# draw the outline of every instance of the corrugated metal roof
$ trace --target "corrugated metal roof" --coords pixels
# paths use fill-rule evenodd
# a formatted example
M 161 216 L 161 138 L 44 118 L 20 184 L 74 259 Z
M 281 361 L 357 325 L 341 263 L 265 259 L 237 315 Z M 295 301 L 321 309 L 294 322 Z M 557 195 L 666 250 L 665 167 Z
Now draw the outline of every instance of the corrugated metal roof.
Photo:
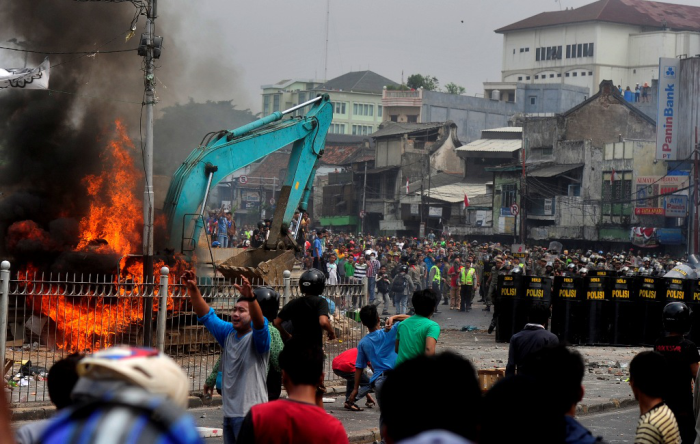
M 482 130 L 482 134 L 484 132 L 491 132 L 512 133 L 522 133 L 522 127 L 503 127 L 499 128 L 495 128 L 487 129 Z
M 554 165 L 546 167 L 533 171 L 528 171 L 527 174 L 530 177 L 539 177 L 544 178 L 553 177 L 572 170 L 581 167 L 585 164 L 571 164 L 569 165 Z
M 470 201 L 478 196 L 486 195 L 486 184 L 475 184 L 460 182 L 458 183 L 432 188 L 428 194 L 428 190 L 424 190 L 423 195 L 426 196 L 430 195 L 431 199 L 436 199 L 452 203 L 463 202 L 465 193 L 469 197 Z
M 463 151 L 464 152 L 513 152 L 522 148 L 522 139 L 479 139 L 456 149 L 457 152 Z

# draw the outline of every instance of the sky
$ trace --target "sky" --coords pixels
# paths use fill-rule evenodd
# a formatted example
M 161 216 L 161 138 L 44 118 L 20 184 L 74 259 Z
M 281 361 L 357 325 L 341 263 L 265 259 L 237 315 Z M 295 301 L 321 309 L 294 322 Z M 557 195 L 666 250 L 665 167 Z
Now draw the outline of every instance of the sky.
M 368 69 L 397 82 L 413 73 L 429 74 L 438 78 L 441 85 L 453 82 L 466 88 L 466 95 L 481 94 L 483 81 L 500 81 L 503 36 L 493 30 L 542 12 L 581 6 L 593 2 L 589 0 L 355 0 L 330 0 L 327 75 L 330 79 L 348 72 Z M 291 78 L 323 78 L 326 40 L 326 0 L 266 0 L 250 1 L 209 0 L 197 3 L 196 10 L 190 12 L 181 31 L 191 35 L 178 37 L 196 48 L 207 48 L 213 40 L 226 66 L 236 68 L 230 73 L 235 85 L 230 92 L 222 88 L 222 98 L 231 98 L 243 108 L 248 107 L 255 112 L 261 111 L 260 86 Z M 177 9 L 191 8 L 191 0 L 160 0 L 159 7 L 164 20 Z M 697 0 L 677 0 L 672 3 L 697 4 Z M 218 67 L 201 67 L 204 71 Z

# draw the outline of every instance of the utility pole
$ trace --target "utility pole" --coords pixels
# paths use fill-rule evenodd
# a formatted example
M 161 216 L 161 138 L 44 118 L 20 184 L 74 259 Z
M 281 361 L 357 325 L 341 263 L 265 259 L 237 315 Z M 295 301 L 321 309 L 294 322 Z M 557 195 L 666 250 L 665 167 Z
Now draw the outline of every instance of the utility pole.
M 695 139 L 694 162 L 694 229 L 693 250 L 693 254 L 698 254 L 698 246 L 699 242 L 698 240 L 700 219 L 698 211 L 698 179 L 699 175 L 698 171 L 699 163 L 700 163 L 698 155 L 698 131 L 696 125 L 695 130 Z
M 520 208 L 519 212 L 520 222 L 520 243 L 525 245 L 526 237 L 526 217 L 525 210 L 526 190 L 527 186 L 526 177 L 526 151 L 528 139 L 524 138 L 522 145 L 522 151 L 521 155 L 522 161 L 521 193 L 520 200 Z
M 325 31 L 325 46 L 324 69 L 324 76 L 323 81 L 326 82 L 327 80 L 327 76 L 328 54 L 328 44 L 329 26 L 330 4 L 330 0 L 327 0 Z
M 423 162 L 422 164 L 421 162 L 421 184 L 420 201 L 421 203 L 419 212 L 420 216 L 420 226 L 418 227 L 422 226 L 423 222 L 423 213 L 425 205 L 424 204 L 425 199 L 424 198 L 424 186 L 423 188 L 425 172 L 424 174 Z M 420 227 L 419 229 L 419 235 L 420 233 Z
M 366 200 L 367 178 L 367 161 L 365 161 L 364 168 L 364 176 L 363 191 L 362 204 L 361 231 L 364 236 L 365 229 L 366 207 Z
M 146 285 L 144 309 L 144 346 L 152 346 L 153 299 L 152 294 L 154 274 L 153 265 L 153 257 L 154 253 L 153 240 L 154 214 L 153 169 L 153 110 L 155 102 L 154 48 L 154 22 L 157 15 L 156 0 L 148 0 L 146 34 L 147 45 L 145 59 L 145 73 L 144 77 L 145 97 L 144 105 L 146 113 L 146 123 L 145 127 L 146 137 L 144 152 L 145 187 L 144 194 L 143 269 L 143 278 Z

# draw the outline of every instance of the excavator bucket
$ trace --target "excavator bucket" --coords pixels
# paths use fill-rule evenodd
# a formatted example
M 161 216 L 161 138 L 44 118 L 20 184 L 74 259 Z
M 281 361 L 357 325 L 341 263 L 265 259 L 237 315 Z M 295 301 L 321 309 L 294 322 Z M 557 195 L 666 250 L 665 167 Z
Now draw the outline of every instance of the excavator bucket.
M 259 284 L 266 285 L 283 285 L 283 272 L 287 270 L 291 271 L 294 265 L 295 257 L 295 252 L 292 250 L 267 250 L 260 248 L 252 248 L 232 257 L 218 265 L 217 269 L 225 278 L 232 279 L 237 279 L 244 276 L 249 279 L 253 285 Z

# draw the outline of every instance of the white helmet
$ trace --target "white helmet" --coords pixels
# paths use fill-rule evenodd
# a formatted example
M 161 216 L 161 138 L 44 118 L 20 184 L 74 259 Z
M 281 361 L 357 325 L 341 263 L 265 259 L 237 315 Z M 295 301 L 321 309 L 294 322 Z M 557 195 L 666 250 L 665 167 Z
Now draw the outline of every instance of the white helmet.
M 82 359 L 77 366 L 77 371 L 80 376 L 95 380 L 121 380 L 140 387 L 153 394 L 163 396 L 176 403 L 179 407 L 186 408 L 188 403 L 188 378 L 180 366 L 171 358 L 155 349 L 124 346 L 116 346 L 97 352 Z

